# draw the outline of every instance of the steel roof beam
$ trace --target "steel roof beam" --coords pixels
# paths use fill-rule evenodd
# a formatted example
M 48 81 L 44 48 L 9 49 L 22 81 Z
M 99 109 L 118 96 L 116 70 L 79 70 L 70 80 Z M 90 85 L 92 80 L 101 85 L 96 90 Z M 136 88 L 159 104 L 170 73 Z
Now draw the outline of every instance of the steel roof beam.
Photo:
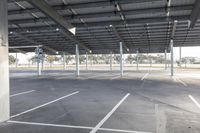
M 101 7 L 110 6 L 114 5 L 114 2 L 117 1 L 121 4 L 129 4 L 133 3 L 131 4 L 144 3 L 149 2 L 154 3 L 152 2 L 162 1 L 160 0 L 150 0 L 152 1 L 146 0 L 114 0 L 110 1 L 106 0 L 102 0 L 100 1 L 84 2 L 73 4 L 61 5 L 57 5 L 53 6 L 56 10 L 73 9 L 77 9 L 97 7 Z M 20 10 L 16 10 L 16 12 L 20 13 L 33 12 L 31 13 L 39 12 L 39 10 L 34 8 L 27 8 L 27 9 L 19 11 Z M 7 1 L 11 3 L 13 2 L 26 1 L 24 0 L 9 0 Z M 10 14 L 12 13 L 11 11 Z
M 192 11 L 190 17 L 191 25 L 190 23 L 190 28 L 194 28 L 195 25 L 200 15 L 200 0 L 196 0 Z
M 154 17 L 145 19 L 141 18 L 137 19 L 126 19 L 127 24 L 144 24 L 148 22 L 149 23 L 166 22 L 177 20 L 188 20 L 189 18 L 189 16 L 188 15 L 184 15 L 182 16 L 177 16 L 169 17 L 169 19 L 166 19 L 166 17 Z M 122 25 L 125 23 L 120 20 L 116 20 L 114 21 L 110 21 L 94 22 L 87 22 L 87 26 L 101 26 L 118 25 Z M 12 24 L 19 24 L 30 23 L 43 22 L 45 21 L 47 22 L 51 21 L 47 18 L 43 19 L 45 20 L 41 19 L 37 20 L 31 19 L 15 20 L 10 20 L 9 22 L 10 26 Z M 82 23 L 72 23 L 74 26 L 79 27 L 83 27 L 86 25 Z M 52 24 L 53 27 L 57 26 L 53 24 Z M 71 37 L 69 38 L 73 39 Z M 70 35 L 71 36 L 71 32 Z
M 111 26 L 112 30 L 117 37 L 120 42 L 122 42 L 122 43 L 125 48 L 127 52 L 129 52 L 129 48 L 120 35 L 117 30 L 115 26 L 111 25 L 110 28 Z
M 9 46 L 9 50 L 14 50 L 12 51 L 21 53 L 26 54 L 27 52 L 23 50 L 15 48 L 10 48 Z
M 53 53 L 56 53 L 57 55 L 57 51 L 53 49 L 49 48 L 49 47 L 42 44 L 27 37 L 19 33 L 14 32 L 13 34 L 20 38 L 24 39 L 25 40 L 30 43 L 37 45 L 37 47 L 43 47 L 49 51 Z M 32 47 L 33 47 L 33 46 L 32 45 Z
M 114 12 L 98 12 L 92 13 L 94 12 L 88 13 L 82 13 L 78 15 L 75 14 L 71 15 L 65 15 L 62 17 L 66 17 L 66 19 L 78 19 L 79 17 L 82 18 L 89 18 L 102 17 L 107 16 L 120 15 L 120 11 L 117 10 L 114 14 Z M 126 10 L 124 9 L 123 11 L 124 15 L 134 15 L 138 14 L 153 13 L 162 12 L 164 13 L 165 11 L 163 7 L 155 7 L 157 8 L 153 8 L 137 9 L 132 9 L 132 10 L 130 9 Z M 183 11 L 183 10 L 185 11 L 192 10 L 193 6 L 191 5 L 186 5 L 184 6 L 175 6 L 171 7 L 171 10 L 174 11 Z M 8 15 L 16 15 L 25 13 L 29 13 L 32 12 L 33 14 L 33 11 L 29 11 L 28 9 L 23 9 L 25 10 L 14 10 L 8 11 Z M 63 5 L 61 5 L 61 9 L 57 9 L 58 10 L 58 11 L 63 10 L 66 10 L 64 9 L 63 9 Z M 56 8 L 54 8 L 55 10 L 56 10 Z M 35 10 L 37 9 L 32 9 Z
M 54 21 L 61 27 L 65 29 L 64 30 L 60 29 L 59 31 L 66 36 L 71 40 L 78 44 L 84 48 L 87 50 L 85 51 L 90 51 L 90 49 L 88 48 L 77 39 L 69 30 L 69 28 L 74 28 L 74 26 L 70 23 L 63 17 L 58 14 L 56 10 L 55 10 L 50 6 L 43 0 L 26 0 L 30 3 L 36 7 L 42 12 Z
M 173 25 L 171 36 L 171 39 L 174 39 L 175 34 L 176 30 L 176 28 L 178 21 L 176 20 L 174 20 Z

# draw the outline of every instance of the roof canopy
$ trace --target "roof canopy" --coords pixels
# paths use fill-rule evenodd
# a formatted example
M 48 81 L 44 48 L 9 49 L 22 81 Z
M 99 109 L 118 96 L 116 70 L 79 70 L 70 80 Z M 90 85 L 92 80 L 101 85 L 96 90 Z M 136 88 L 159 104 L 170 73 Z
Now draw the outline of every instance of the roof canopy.
M 53 54 L 57 51 L 61 52 L 65 52 L 73 55 L 75 51 L 75 44 L 80 44 L 80 53 L 83 54 L 87 52 L 102 54 L 108 53 L 111 51 L 115 53 L 119 53 L 119 42 L 123 43 L 125 53 L 130 52 L 132 53 L 138 50 L 143 53 L 149 53 L 164 52 L 165 49 L 168 49 L 170 40 L 172 37 L 174 40 L 174 46 L 199 46 L 200 37 L 200 21 L 198 21 L 200 10 L 200 0 L 25 0 L 8 0 L 9 42 L 10 47 L 31 46 L 39 45 L 43 46 L 46 51 Z M 19 48 L 24 51 L 34 51 L 34 47 Z M 68 29 L 76 26 L 76 33 L 74 36 Z M 175 19 L 177 20 L 176 29 L 174 33 L 172 33 Z

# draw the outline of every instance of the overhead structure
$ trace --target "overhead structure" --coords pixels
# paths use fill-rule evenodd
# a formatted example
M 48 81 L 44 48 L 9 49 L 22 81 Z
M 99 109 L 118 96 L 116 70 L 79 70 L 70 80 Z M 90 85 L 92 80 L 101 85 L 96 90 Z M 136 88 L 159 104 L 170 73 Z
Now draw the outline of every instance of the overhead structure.
M 191 23 L 190 24 L 190 28 L 194 28 L 195 24 L 196 24 L 198 19 L 200 16 L 200 1 L 199 0 L 195 0 L 195 2 L 191 13 L 190 18 Z
M 90 51 L 90 49 L 88 48 L 79 41 L 69 30 L 70 28 L 74 28 L 74 26 L 70 23 L 63 17 L 59 15 L 56 11 L 43 0 L 26 0 L 36 7 L 42 12 L 49 17 L 55 22 L 60 26 L 58 27 L 62 27 L 64 29 L 60 29 L 63 34 L 68 38 L 83 47 L 88 51 Z
M 178 19 L 177 28 L 174 38 L 174 47 L 185 46 L 199 46 L 199 40 L 198 35 L 200 32 L 200 21 L 198 21 L 199 15 L 199 0 L 186 0 L 182 1 L 178 0 L 170 0 L 170 4 L 163 0 L 117 0 L 107 1 L 109 0 L 89 1 L 85 0 L 79 1 L 68 1 L 63 2 L 63 0 L 50 1 L 40 0 L 8 0 L 9 28 L 9 38 L 10 46 L 31 45 L 35 45 L 22 36 L 25 36 L 45 46 L 47 46 L 59 52 L 63 52 L 64 51 L 75 55 L 75 48 L 76 44 L 79 44 L 79 50 L 80 54 L 90 53 L 92 51 L 93 54 L 109 54 L 111 50 L 114 53 L 119 53 L 117 42 L 122 41 L 125 52 L 135 53 L 138 48 L 141 53 L 164 53 L 166 48 L 168 53 L 170 50 L 169 45 L 171 33 L 171 29 L 173 26 L 173 21 Z M 73 35 L 68 29 L 76 26 L 76 35 Z M 188 27 L 188 21 L 191 21 L 191 27 L 189 32 L 185 32 Z M 33 51 L 33 49 L 21 49 L 27 52 Z M 112 30 L 110 26 L 113 26 Z
M 121 42 L 122 42 L 124 47 L 126 48 L 124 49 L 128 52 L 129 52 L 129 48 L 128 47 L 123 40 L 119 34 L 115 26 L 111 25 L 110 26 L 112 29 L 114 33 L 117 37 L 120 43 Z

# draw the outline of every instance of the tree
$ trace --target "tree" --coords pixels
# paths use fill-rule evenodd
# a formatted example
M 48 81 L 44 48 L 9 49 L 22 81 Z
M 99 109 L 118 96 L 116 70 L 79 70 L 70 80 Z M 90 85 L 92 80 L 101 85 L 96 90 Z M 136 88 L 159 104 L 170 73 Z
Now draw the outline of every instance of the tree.
M 66 55 L 65 59 L 66 57 L 66 64 L 70 64 L 69 63 L 73 58 L 73 56 L 67 55 Z
M 141 63 L 146 63 L 148 59 L 148 56 L 143 54 L 139 54 L 138 56 L 140 64 Z
M 156 62 L 159 63 L 165 63 L 165 59 L 163 55 L 159 55 L 158 53 Z
M 79 58 L 80 64 L 84 63 L 86 59 L 87 58 L 83 55 L 80 55 Z
M 10 55 L 9 56 L 9 63 L 10 65 L 16 63 L 17 60 L 14 56 Z
M 113 57 L 114 61 L 116 61 L 118 64 L 120 61 L 120 56 L 115 54 Z
M 109 64 L 110 60 L 110 55 L 106 54 L 102 54 L 101 58 L 102 56 L 102 63 Z
M 129 64 L 133 64 L 134 61 L 136 61 L 136 56 L 132 56 L 131 54 L 127 56 L 129 57 L 126 58 L 126 62 L 131 63 Z
M 48 55 L 46 58 L 46 61 L 50 63 L 50 66 L 52 66 L 53 62 L 61 60 L 60 59 L 60 58 L 56 56 L 52 55 Z

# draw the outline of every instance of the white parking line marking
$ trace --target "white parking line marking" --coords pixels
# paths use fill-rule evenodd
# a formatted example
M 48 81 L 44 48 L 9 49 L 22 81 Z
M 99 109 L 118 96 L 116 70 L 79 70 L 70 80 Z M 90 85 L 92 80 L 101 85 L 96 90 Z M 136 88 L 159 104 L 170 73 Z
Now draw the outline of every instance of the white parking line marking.
M 187 87 L 187 84 L 180 79 L 178 78 L 176 79 L 182 84 Z
M 144 80 L 149 74 L 150 73 L 146 73 L 141 79 L 142 80 Z
M 176 77 L 173 76 L 172 79 L 173 77 L 174 82 L 178 82 L 187 87 L 187 84 L 180 79 Z
M 112 80 L 122 77 L 119 75 L 112 75 L 115 76 L 109 79 Z
M 105 74 L 98 75 L 94 75 L 83 79 L 91 79 L 101 77 L 105 77 L 103 76 L 107 77 L 108 76 L 105 72 Z
M 30 125 L 42 126 L 53 127 L 57 127 L 66 128 L 81 129 L 89 129 L 91 130 L 95 128 L 93 127 L 81 126 L 65 125 L 55 124 L 39 123 L 31 122 L 15 121 L 10 121 L 10 120 L 6 122 L 11 123 L 19 124 Z M 97 130 L 106 131 L 118 132 L 123 133 L 152 133 L 154 132 L 150 132 L 134 131 L 128 130 L 114 129 L 104 128 L 100 128 Z
M 121 78 L 121 75 L 117 74 L 118 75 L 110 75 L 115 77 L 110 78 L 110 80 L 112 80 L 116 79 Z M 128 73 L 124 73 L 122 77 L 126 75 L 128 75 Z
M 20 113 L 12 116 L 9 118 L 13 118 L 27 113 L 35 110 L 43 107 L 58 101 L 71 96 L 76 94 L 80 92 L 78 91 L 72 93 L 59 98 L 49 102 L 41 105 L 33 108 Z
M 95 129 L 91 129 L 93 130 L 89 132 L 92 133 L 96 133 L 99 128 L 107 121 L 110 117 L 117 109 L 126 99 L 130 94 L 130 93 L 126 94 L 117 104 L 116 106 L 115 104 L 115 106 L 101 121 L 93 128 Z
M 118 132 L 123 133 L 152 133 L 154 132 L 149 132 L 135 131 L 128 130 L 114 129 L 104 128 L 100 128 L 97 130 L 106 131 Z
M 29 122 L 15 121 L 10 121 L 10 120 L 6 122 L 19 124 L 32 125 L 44 126 L 55 127 L 59 127 L 68 128 L 83 129 L 94 129 L 91 127 L 79 126 L 65 125 L 53 124 L 41 123 Z
M 10 96 L 10 97 L 14 97 L 20 95 L 30 93 L 36 91 L 34 90 L 29 90 L 31 91 L 27 91 L 15 94 L 11 95 Z
M 196 106 L 200 109 L 200 105 L 196 99 L 191 95 L 188 95 L 190 99 L 194 102 Z

